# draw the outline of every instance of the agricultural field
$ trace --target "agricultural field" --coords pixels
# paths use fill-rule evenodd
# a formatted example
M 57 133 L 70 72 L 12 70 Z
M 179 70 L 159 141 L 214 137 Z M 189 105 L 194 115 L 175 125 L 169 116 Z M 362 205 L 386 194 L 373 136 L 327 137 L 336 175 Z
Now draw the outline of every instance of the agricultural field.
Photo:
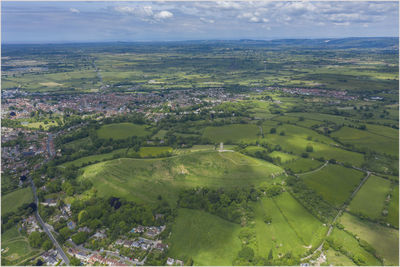
M 24 204 L 31 203 L 33 200 L 33 196 L 32 191 L 30 187 L 27 187 L 22 189 L 18 189 L 5 195 L 2 195 L 1 200 L 1 214 L 3 215 L 9 212 L 12 212 L 17 211 L 18 208 Z
M 365 174 L 361 172 L 356 170 L 343 167 L 339 165 L 333 164 L 335 165 L 329 164 L 327 166 L 316 172 L 305 174 L 302 178 L 306 184 L 318 194 L 322 196 L 326 201 L 335 206 L 339 207 L 349 198 L 351 194 L 356 188 L 361 181 Z
M 385 153 L 391 155 L 398 155 L 398 138 L 387 137 L 381 134 L 376 134 L 363 130 L 356 129 L 344 126 L 338 131 L 331 134 L 332 137 L 336 137 L 342 142 L 346 144 L 351 144 L 358 148 L 362 149 L 375 151 L 379 153 Z M 390 135 L 390 133 L 387 134 Z
M 254 124 L 233 124 L 229 125 L 214 127 L 208 127 L 204 130 L 203 137 L 209 139 L 213 142 L 236 143 L 243 141 L 254 141 L 258 139 L 258 134 L 261 132 L 258 126 Z
M 388 213 L 387 220 L 390 224 L 398 228 L 399 226 L 399 187 L 397 184 L 391 194 L 393 196 L 392 197 L 389 203 L 388 209 Z
M 281 163 L 285 163 L 294 161 L 299 159 L 299 157 L 295 155 L 290 154 L 281 152 L 279 151 L 274 151 L 268 155 L 273 158 L 277 158 L 279 157 L 281 161 Z
M 323 165 L 324 163 L 317 160 L 308 159 L 304 158 L 299 158 L 297 159 L 289 162 L 282 165 L 285 169 L 290 169 L 292 172 L 297 173 L 301 173 L 311 171 L 317 169 Z
M 329 248 L 325 253 L 327 258 L 327 262 L 329 265 L 338 266 L 356 266 L 356 264 L 349 258 L 345 255 L 331 248 Z
M 364 264 L 368 266 L 378 266 L 382 265 L 380 261 L 373 255 L 360 246 L 356 238 L 355 238 L 350 234 L 342 230 L 334 228 L 330 237 L 329 237 L 337 246 L 341 246 L 342 249 L 353 255 L 359 259 Z
M 59 166 L 64 168 L 70 166 L 81 167 L 81 166 L 97 162 L 99 162 L 112 159 L 116 156 L 124 156 L 127 151 L 126 147 L 121 149 L 118 149 L 108 153 L 93 155 L 85 157 L 80 158 L 75 160 L 64 163 Z
M 347 213 L 343 213 L 345 214 L 340 218 L 340 223 L 344 225 L 345 229 L 357 235 L 361 239 L 367 242 L 376 250 L 378 254 L 384 258 L 384 265 L 393 265 L 398 266 L 399 262 L 399 253 L 398 255 L 399 247 L 399 231 L 395 229 L 387 227 L 374 223 L 366 221 L 363 221 L 354 216 Z
M 389 192 L 391 184 L 389 180 L 384 179 L 374 175 L 371 175 L 355 196 L 351 202 L 349 208 L 352 213 L 365 215 L 373 219 L 377 219 L 382 218 L 382 213 L 384 206 L 385 199 Z
M 18 231 L 17 227 L 13 227 L 1 234 L 2 251 L 2 260 L 3 264 L 12 265 L 17 265 L 30 258 L 41 253 L 41 250 L 31 248 L 27 238 L 21 235 Z
M 150 134 L 150 132 L 146 130 L 146 126 L 142 125 L 139 125 L 131 123 L 116 123 L 112 124 L 103 125 L 97 132 L 99 138 L 108 139 L 110 138 L 118 140 L 119 139 L 125 139 L 134 136 L 143 137 L 141 136 L 146 136 Z
M 241 247 L 241 242 L 239 238 L 240 225 L 229 222 L 217 216 L 201 211 L 182 208 L 178 210 L 178 215 L 173 226 L 171 235 L 169 239 L 170 247 L 168 254 L 172 257 L 182 259 L 186 261 L 188 258 L 192 258 L 195 265 L 218 265 L 222 266 L 231 265 Z
M 265 161 L 256 159 L 234 152 L 195 152 L 188 154 L 182 154 L 168 158 L 158 159 L 134 159 L 122 158 L 103 162 L 88 166 L 83 169 L 83 175 L 78 179 L 86 179 L 90 180 L 98 191 L 99 195 L 124 197 L 128 199 L 140 202 L 154 202 L 159 194 L 174 206 L 176 202 L 178 190 L 185 188 L 190 188 L 198 186 L 233 188 L 231 187 L 242 186 L 257 185 L 263 182 L 270 182 L 272 174 L 279 174 L 283 172 L 281 168 Z

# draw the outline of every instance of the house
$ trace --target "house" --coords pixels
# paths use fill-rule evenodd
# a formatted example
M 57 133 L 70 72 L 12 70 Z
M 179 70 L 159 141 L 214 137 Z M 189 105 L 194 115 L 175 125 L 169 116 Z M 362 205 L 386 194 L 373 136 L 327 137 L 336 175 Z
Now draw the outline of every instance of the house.
M 76 224 L 72 221 L 70 221 L 67 223 L 67 227 L 71 230 L 73 230 L 76 226 Z
M 120 246 L 124 244 L 124 240 L 119 239 L 115 241 L 115 245 Z
M 86 226 L 84 227 L 82 227 L 78 229 L 78 232 L 83 232 L 90 233 L 91 231 L 91 229 Z
M 107 237 L 105 233 L 103 232 L 105 231 L 98 231 L 100 232 L 96 232 L 93 236 L 94 238 L 99 239 L 103 239 Z
M 183 266 L 184 265 L 183 261 L 179 260 L 176 260 L 175 263 L 175 265 L 178 265 Z
M 47 199 L 43 202 L 40 203 L 45 206 L 49 206 L 52 207 L 57 205 L 57 200 L 55 199 Z
M 168 258 L 166 264 L 169 265 L 173 265 L 175 261 L 174 259 L 170 258 Z
M 161 243 L 157 243 L 155 247 L 157 249 L 161 250 L 162 251 L 167 248 L 168 248 L 168 245 L 166 244 Z

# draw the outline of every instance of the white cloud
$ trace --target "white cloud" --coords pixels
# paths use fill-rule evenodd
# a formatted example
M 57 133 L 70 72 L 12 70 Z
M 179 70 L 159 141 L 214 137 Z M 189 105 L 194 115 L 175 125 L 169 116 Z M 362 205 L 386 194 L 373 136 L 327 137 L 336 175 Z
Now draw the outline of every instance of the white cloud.
M 200 21 L 207 23 L 211 23 L 211 24 L 216 22 L 212 19 L 207 19 L 202 17 L 201 16 Z
M 74 13 L 78 13 L 76 14 L 80 13 L 80 10 L 79 10 L 75 8 L 70 8 L 70 12 Z
M 135 10 L 135 8 L 134 7 L 126 6 L 118 6 L 113 9 L 116 11 L 122 13 L 129 13 L 133 14 Z
M 154 15 L 154 18 L 159 20 L 164 19 L 172 18 L 173 17 L 173 13 L 172 13 L 168 11 L 162 11 Z

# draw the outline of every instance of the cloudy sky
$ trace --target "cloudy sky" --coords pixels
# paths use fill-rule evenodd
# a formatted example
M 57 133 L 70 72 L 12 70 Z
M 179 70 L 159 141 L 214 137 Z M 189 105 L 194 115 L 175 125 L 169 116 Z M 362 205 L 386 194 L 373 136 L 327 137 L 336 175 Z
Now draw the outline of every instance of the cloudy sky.
M 111 41 L 158 41 L 220 39 L 252 39 L 303 38 L 319 38 L 377 36 L 398 36 L 398 1 L 386 2 L 336 2 L 323 1 L 319 2 L 268 2 L 264 1 L 244 2 L 221 1 L 177 2 L 166 1 L 158 2 L 58 2 L 3 2 L 1 16 L 2 43 L 78 42 Z

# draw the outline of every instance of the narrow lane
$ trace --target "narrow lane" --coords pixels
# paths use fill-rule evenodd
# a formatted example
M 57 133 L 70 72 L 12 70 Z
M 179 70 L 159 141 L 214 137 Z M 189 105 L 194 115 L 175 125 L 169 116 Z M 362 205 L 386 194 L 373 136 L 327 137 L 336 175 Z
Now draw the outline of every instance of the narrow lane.
M 38 198 L 36 192 L 36 188 L 34 184 L 32 179 L 30 178 L 31 185 L 33 194 L 34 196 L 34 200 L 36 204 L 37 208 L 35 212 L 35 216 L 37 220 L 42 227 L 46 234 L 47 234 L 61 256 L 66 264 L 67 266 L 70 263 L 69 258 L 68 258 L 59 244 L 52 234 L 46 226 L 40 215 L 38 210 L 39 204 Z

